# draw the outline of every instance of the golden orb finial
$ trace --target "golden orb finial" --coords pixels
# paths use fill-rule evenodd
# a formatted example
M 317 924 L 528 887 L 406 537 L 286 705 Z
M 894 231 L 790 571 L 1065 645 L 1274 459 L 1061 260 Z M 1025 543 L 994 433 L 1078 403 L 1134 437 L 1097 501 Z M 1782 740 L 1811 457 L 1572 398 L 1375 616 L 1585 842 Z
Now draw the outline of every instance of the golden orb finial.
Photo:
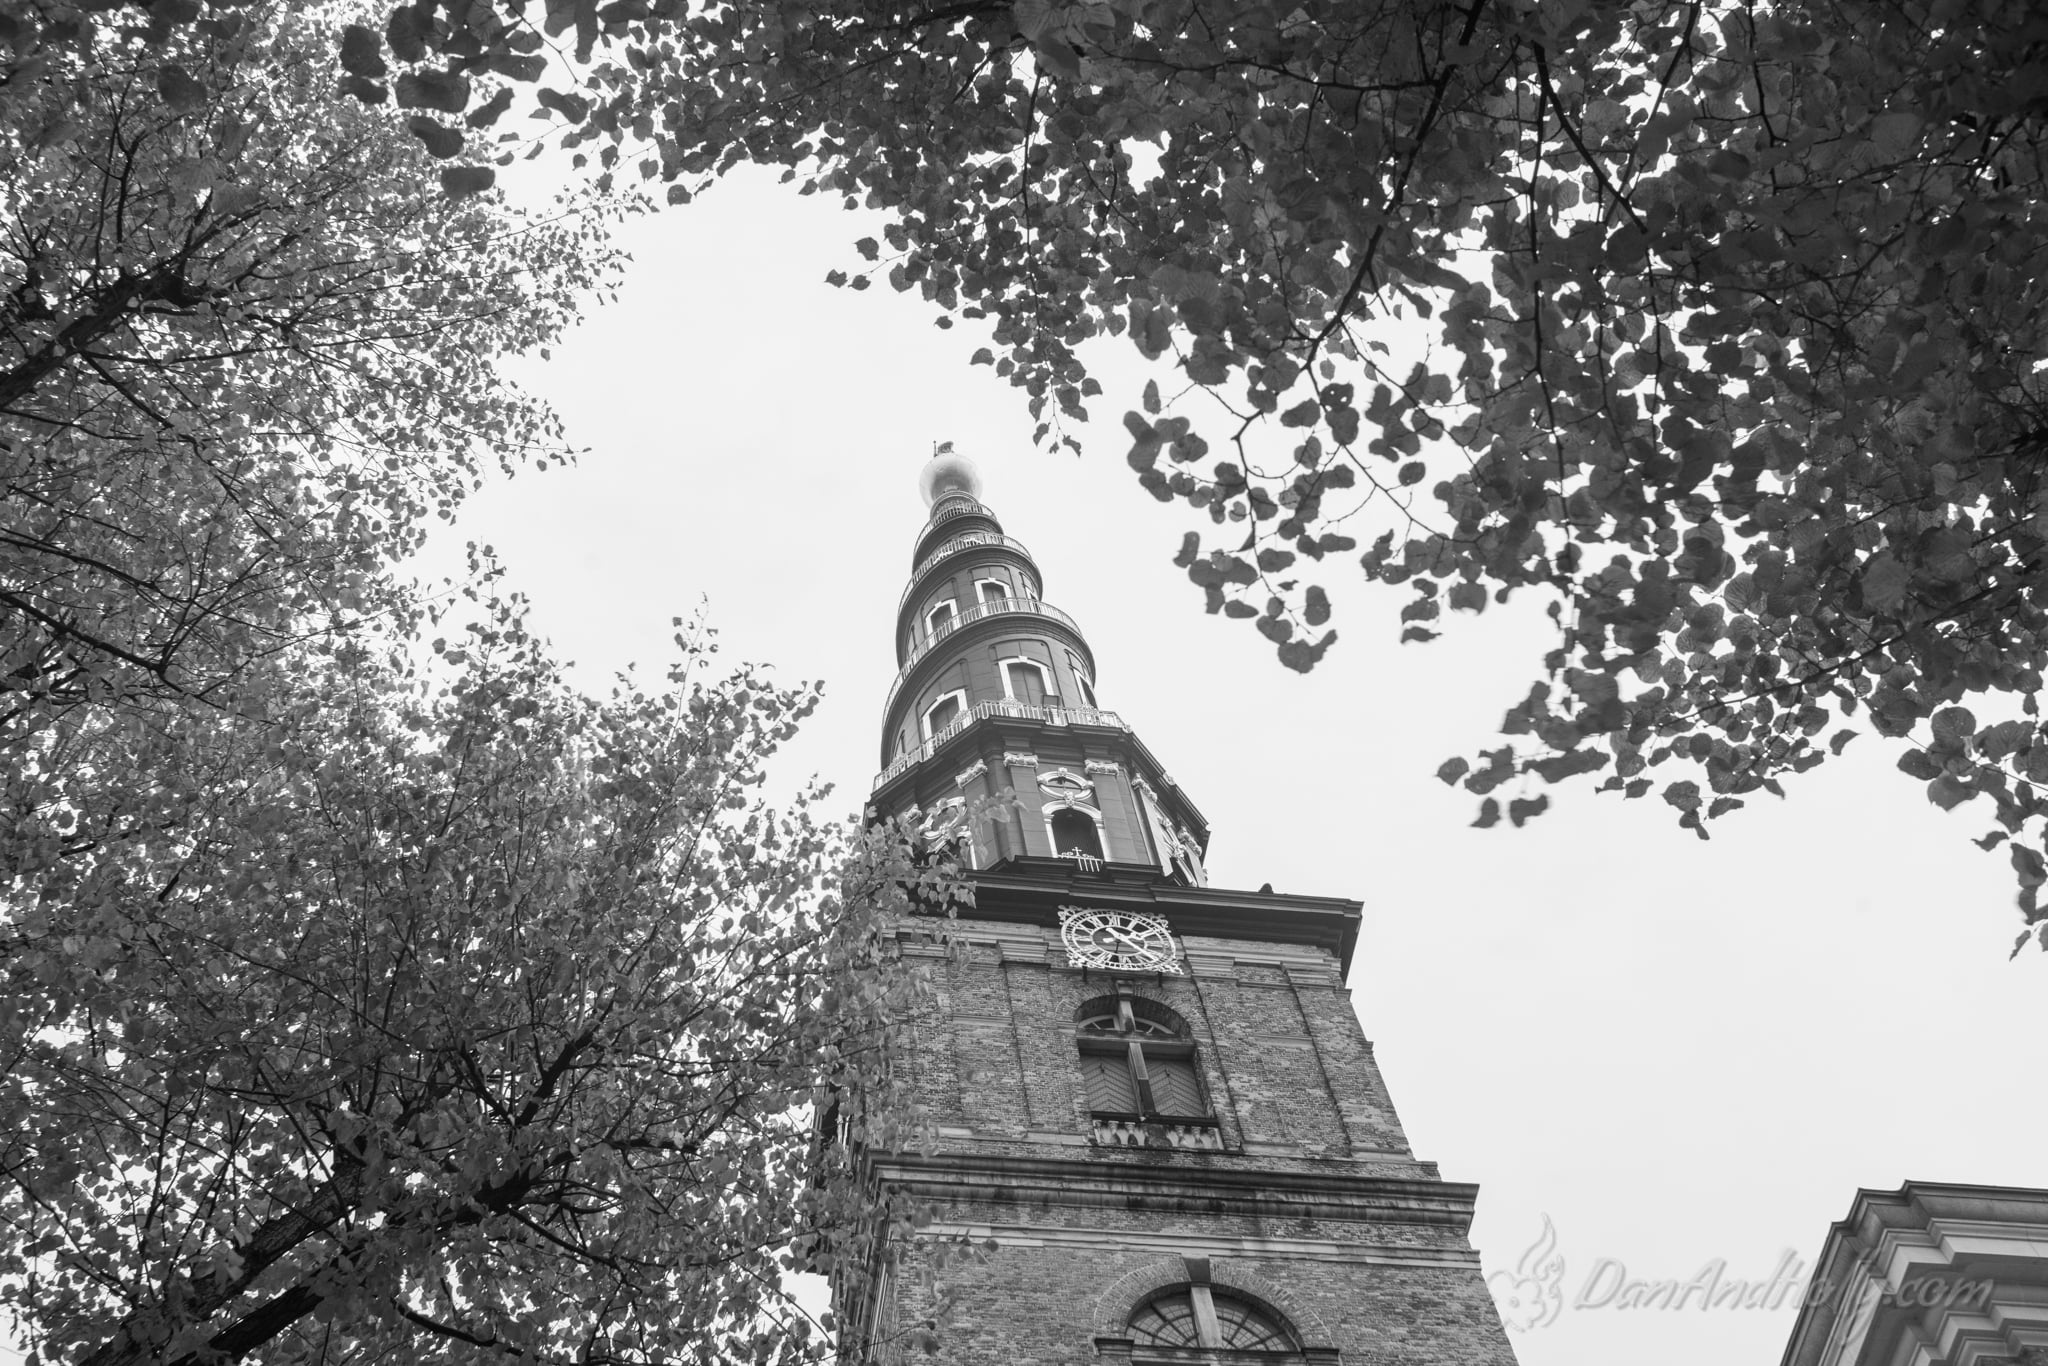
M 935 444 L 932 456 L 919 475 L 919 492 L 928 507 L 947 494 L 958 493 L 977 500 L 981 487 L 980 477 L 972 461 L 954 450 L 952 441 Z

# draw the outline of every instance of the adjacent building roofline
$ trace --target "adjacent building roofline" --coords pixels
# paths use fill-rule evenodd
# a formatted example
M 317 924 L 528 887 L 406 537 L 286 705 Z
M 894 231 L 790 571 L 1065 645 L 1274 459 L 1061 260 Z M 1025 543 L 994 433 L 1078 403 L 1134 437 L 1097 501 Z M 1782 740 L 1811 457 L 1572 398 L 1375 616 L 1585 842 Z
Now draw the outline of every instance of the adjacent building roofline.
M 1830 1228 L 1784 1355 L 1781 1366 L 1889 1366 L 1905 1360 L 1919 1366 L 1988 1366 L 2029 1359 L 2028 1352 L 2048 1352 L 2048 1189 L 1908 1181 L 1895 1191 L 1859 1190 L 1847 1217 Z

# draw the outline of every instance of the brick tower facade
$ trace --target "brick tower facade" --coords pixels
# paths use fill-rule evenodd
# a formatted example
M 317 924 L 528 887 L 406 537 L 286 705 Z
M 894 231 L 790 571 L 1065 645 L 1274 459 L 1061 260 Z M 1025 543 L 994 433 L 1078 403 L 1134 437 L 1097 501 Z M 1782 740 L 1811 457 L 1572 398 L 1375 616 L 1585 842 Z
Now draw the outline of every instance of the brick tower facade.
M 938 1358 L 952 1366 L 1162 1366 L 1166 1363 L 1510 1366 L 1513 1358 L 1467 1237 L 1477 1188 L 1449 1182 L 1411 1153 L 1343 984 L 1361 920 L 1358 901 L 1212 888 L 1202 863 L 1209 833 L 1201 814 L 1119 715 L 1098 705 L 1094 656 L 1074 619 L 1042 599 L 1039 567 L 978 499 L 978 481 L 965 459 L 941 454 L 923 472 L 929 516 L 895 623 L 899 673 L 885 705 L 883 757 L 870 815 L 922 811 L 972 868 L 976 907 L 951 926 L 950 949 L 909 921 L 899 935 L 905 956 L 926 956 L 939 981 L 938 1015 L 918 1028 L 909 1063 L 938 1135 L 923 1153 L 872 1157 L 876 1178 L 920 1195 L 937 1220 L 869 1265 L 842 1269 L 833 1291 L 852 1360 L 923 1360 L 920 1329 L 938 1322 Z M 949 1246 L 937 1305 L 929 1264 Z

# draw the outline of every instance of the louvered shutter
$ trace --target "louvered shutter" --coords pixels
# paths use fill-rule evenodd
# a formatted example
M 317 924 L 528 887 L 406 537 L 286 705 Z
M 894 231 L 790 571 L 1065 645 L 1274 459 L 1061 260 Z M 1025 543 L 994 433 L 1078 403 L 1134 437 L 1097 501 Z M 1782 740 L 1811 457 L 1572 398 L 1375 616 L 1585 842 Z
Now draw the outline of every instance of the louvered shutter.
M 1136 1091 L 1126 1060 L 1120 1055 L 1084 1053 L 1081 1059 L 1090 1110 L 1099 1112 L 1134 1113 L 1138 1108 Z
M 1146 1067 L 1156 1110 L 1161 1116 L 1187 1118 L 1200 1117 L 1206 1114 L 1192 1062 L 1186 1059 L 1169 1059 L 1157 1058 L 1147 1052 Z

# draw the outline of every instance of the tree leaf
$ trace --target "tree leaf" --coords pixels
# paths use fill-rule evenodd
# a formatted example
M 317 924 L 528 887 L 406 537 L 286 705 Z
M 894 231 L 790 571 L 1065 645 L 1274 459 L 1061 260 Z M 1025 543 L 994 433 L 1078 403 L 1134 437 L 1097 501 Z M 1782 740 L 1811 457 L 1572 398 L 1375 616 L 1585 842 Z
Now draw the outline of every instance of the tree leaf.
M 460 114 L 467 104 L 469 87 L 468 80 L 458 74 L 428 69 L 415 69 L 400 73 L 395 87 L 399 106 L 403 108 L 424 108 L 447 114 Z
M 375 79 L 386 75 L 389 69 L 383 57 L 383 41 L 376 31 L 357 24 L 349 24 L 343 28 L 340 46 L 340 59 L 344 70 L 356 76 Z
M 426 55 L 425 42 L 434 35 L 431 26 L 422 19 L 423 12 L 412 5 L 398 4 L 390 10 L 385 36 L 393 53 L 403 62 L 411 63 L 421 61 Z
M 474 129 L 490 127 L 509 109 L 512 99 L 512 86 L 500 86 L 484 103 L 469 111 L 464 117 L 464 126 Z
M 460 153 L 464 140 L 461 131 L 424 115 L 415 115 L 408 118 L 406 126 L 425 146 L 430 155 L 442 159 L 450 158 Z
M 1897 766 L 1901 771 L 1928 782 L 1942 775 L 1943 769 L 1939 761 L 1921 749 L 1909 749 L 1900 756 Z
M 1884 612 L 1896 611 L 1903 603 L 1911 575 L 1894 555 L 1880 554 L 1872 558 L 1865 567 L 1860 581 L 1864 603 L 1873 610 Z
M 208 99 L 208 89 L 179 65 L 167 64 L 158 71 L 157 88 L 167 105 L 176 113 L 189 113 L 201 107 Z
M 439 176 L 444 193 L 457 197 L 477 194 L 489 190 L 495 183 L 495 170 L 488 167 L 462 166 L 442 167 Z
M 1928 800 L 1946 811 L 1977 795 L 1975 788 L 1960 781 L 1952 775 L 1944 773 L 1929 783 L 1927 790 Z

